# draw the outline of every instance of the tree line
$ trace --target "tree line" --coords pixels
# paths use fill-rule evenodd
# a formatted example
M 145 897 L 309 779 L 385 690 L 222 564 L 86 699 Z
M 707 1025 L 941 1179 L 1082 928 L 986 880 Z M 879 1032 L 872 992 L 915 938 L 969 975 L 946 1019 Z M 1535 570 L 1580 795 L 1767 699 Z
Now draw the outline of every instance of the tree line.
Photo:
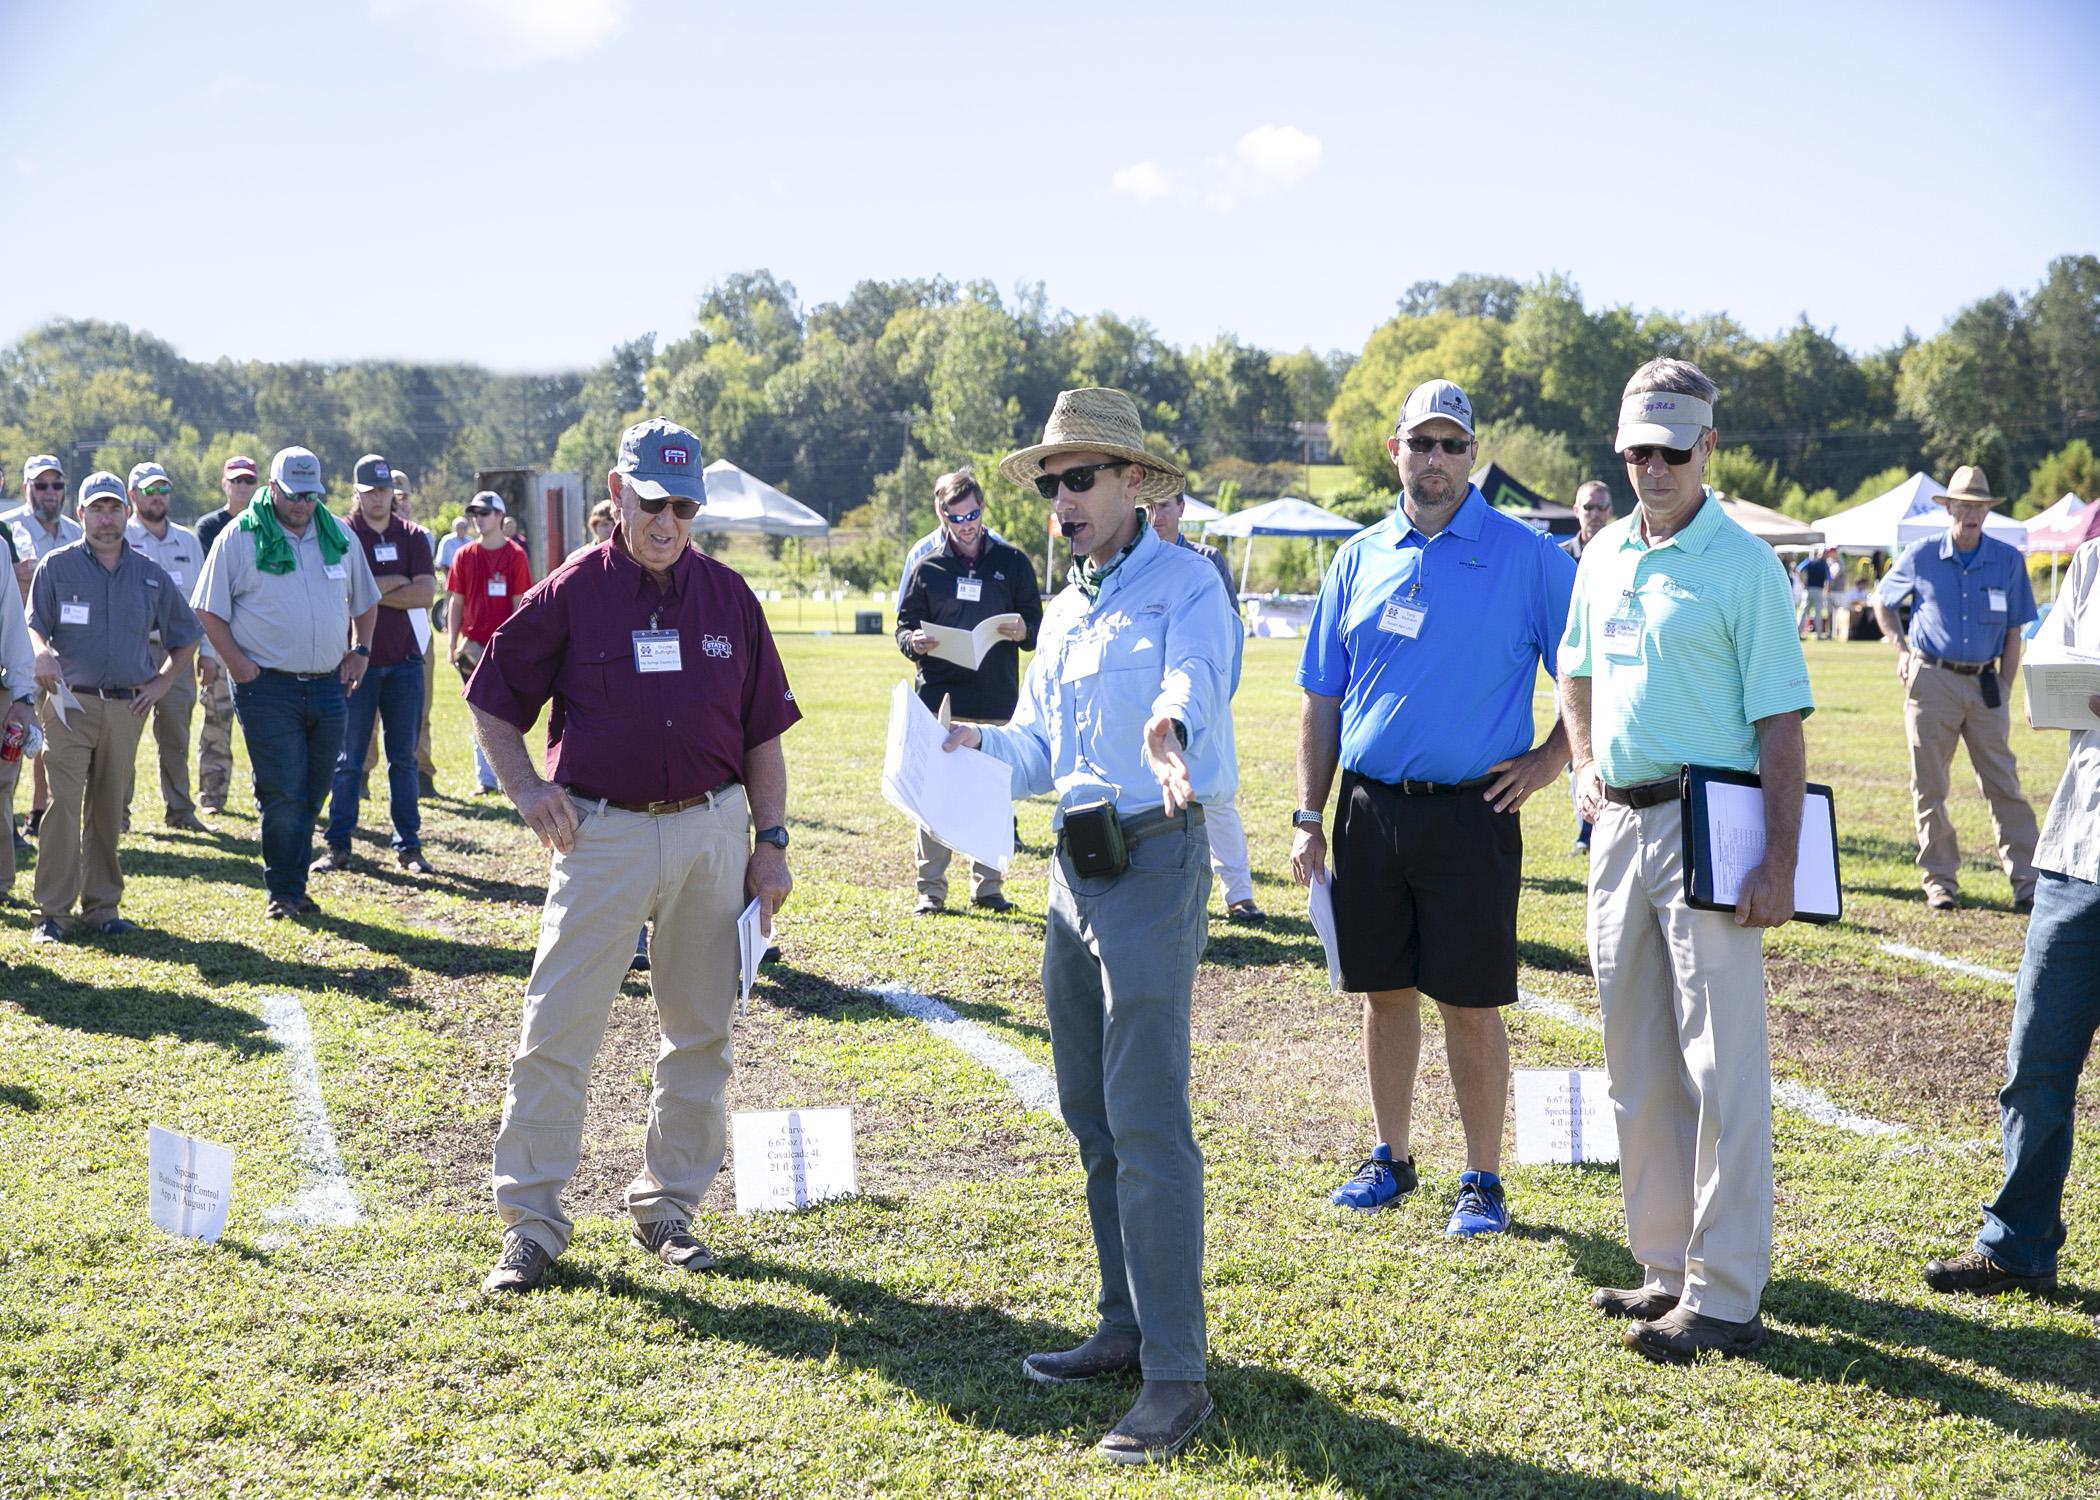
M 2092 494 L 2100 432 L 2100 257 L 2059 257 L 2030 291 L 1997 291 L 1960 310 L 1939 333 L 1856 354 L 1808 319 L 1763 340 L 1729 317 L 1589 306 L 1568 278 L 1472 275 L 1412 285 L 1358 353 L 1265 350 L 1231 336 L 1176 347 L 1143 320 L 1053 309 L 1041 289 L 933 279 L 862 282 L 840 300 L 805 307 L 792 285 L 763 270 L 730 276 L 704 294 L 690 330 L 621 342 L 595 370 L 515 376 L 461 364 L 190 361 L 154 335 L 99 321 L 54 321 L 0 351 L 0 441 L 13 487 L 24 454 L 57 450 L 75 479 L 90 466 L 122 470 L 148 451 L 169 469 L 181 497 L 199 511 L 213 506 L 224 454 L 303 443 L 338 477 L 366 450 L 382 451 L 440 503 L 463 501 L 477 468 L 520 463 L 602 472 L 627 420 L 661 411 L 695 428 L 710 459 L 724 455 L 885 548 L 928 527 L 932 478 L 967 463 L 986 478 L 991 521 L 1019 538 L 1041 530 L 1040 503 L 995 480 L 996 457 L 1035 435 L 1059 388 L 1096 382 L 1131 390 L 1157 447 L 1191 469 L 1194 489 L 1230 506 L 1293 488 L 1309 424 L 1326 422 L 1336 459 L 1352 472 L 1337 507 L 1369 517 L 1390 504 L 1393 473 L 1381 446 L 1406 389 L 1438 375 L 1464 384 L 1482 417 L 1482 450 L 1532 487 L 1563 501 L 1585 477 L 1624 486 L 1609 444 L 1621 386 L 1634 367 L 1658 353 L 1695 359 L 1722 387 L 1723 448 L 1712 471 L 1717 486 L 1810 520 L 1911 471 L 1978 462 L 2030 512 L 2068 488 Z

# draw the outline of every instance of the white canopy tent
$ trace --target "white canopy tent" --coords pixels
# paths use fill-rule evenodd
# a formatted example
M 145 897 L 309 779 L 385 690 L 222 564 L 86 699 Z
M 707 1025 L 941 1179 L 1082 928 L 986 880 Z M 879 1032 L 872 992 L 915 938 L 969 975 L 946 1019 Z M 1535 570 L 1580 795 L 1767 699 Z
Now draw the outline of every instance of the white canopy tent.
M 1320 546 L 1320 568 L 1324 573 L 1324 540 L 1345 539 L 1363 529 L 1362 525 L 1298 498 L 1286 497 L 1237 511 L 1205 524 L 1206 533 L 1245 539 L 1241 571 L 1241 593 L 1246 592 L 1253 538 L 1260 536 L 1276 536 L 1315 540 Z
M 1903 519 L 1914 515 L 1945 514 L 1936 497 L 1946 493 L 1943 484 L 1919 471 L 1886 493 L 1812 524 L 1827 543 L 1848 552 L 1896 551 L 1901 544 L 1898 535 Z
M 2047 531 L 2074 519 L 2086 509 L 2089 503 L 2074 492 L 2067 492 L 2044 510 L 2029 518 L 2025 523 L 2031 533 Z
M 1944 537 L 1949 528 L 1950 518 L 1945 506 L 1935 505 L 1932 513 L 1923 512 L 1903 518 L 1898 525 L 1898 546 L 1907 546 L 1922 539 L 1936 541 Z M 1997 509 L 1987 515 L 1984 526 L 1984 536 L 2002 541 L 2024 553 L 2028 545 L 2028 524 L 2013 519 Z
M 702 474 L 708 500 L 692 523 L 694 531 L 807 537 L 828 536 L 830 526 L 820 514 L 725 460 L 718 460 L 708 465 Z
M 1181 497 L 1183 505 L 1182 519 L 1184 527 L 1200 527 L 1207 523 L 1221 519 L 1225 513 L 1185 492 Z

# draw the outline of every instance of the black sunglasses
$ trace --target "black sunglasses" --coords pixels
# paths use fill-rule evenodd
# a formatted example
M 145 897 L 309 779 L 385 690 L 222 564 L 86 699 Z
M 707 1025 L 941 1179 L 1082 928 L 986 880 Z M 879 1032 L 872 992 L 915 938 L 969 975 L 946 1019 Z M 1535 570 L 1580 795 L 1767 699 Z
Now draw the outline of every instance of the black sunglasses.
M 690 521 L 696 516 L 700 508 L 700 503 L 689 498 L 675 498 L 668 496 L 651 499 L 636 495 L 636 503 L 644 513 L 652 515 L 660 514 L 668 504 L 677 520 Z
M 489 507 L 470 505 L 464 508 L 464 514 L 471 516 L 482 516 L 495 513 Z
M 1673 448 L 1656 445 L 1636 445 L 1623 450 L 1622 457 L 1630 465 L 1644 465 L 1658 452 L 1670 466 L 1681 466 L 1689 462 L 1696 450 L 1692 448 Z
M 1465 453 L 1471 445 L 1471 438 L 1439 438 L 1409 436 L 1402 439 L 1409 451 L 1418 454 L 1425 454 L 1440 446 L 1445 453 L 1453 456 Z
M 235 474 L 237 475 L 226 476 L 227 482 L 237 486 L 254 486 L 259 482 L 255 476 Z
M 1061 486 L 1073 494 L 1085 493 L 1093 487 L 1098 472 L 1106 470 L 1120 470 L 1128 467 L 1131 461 L 1119 460 L 1094 464 L 1076 466 L 1058 474 L 1042 473 L 1034 481 L 1038 494 L 1045 500 L 1055 500 Z
M 63 493 L 66 487 L 63 481 L 57 482 L 40 482 L 32 484 L 32 489 L 37 492 L 54 492 Z

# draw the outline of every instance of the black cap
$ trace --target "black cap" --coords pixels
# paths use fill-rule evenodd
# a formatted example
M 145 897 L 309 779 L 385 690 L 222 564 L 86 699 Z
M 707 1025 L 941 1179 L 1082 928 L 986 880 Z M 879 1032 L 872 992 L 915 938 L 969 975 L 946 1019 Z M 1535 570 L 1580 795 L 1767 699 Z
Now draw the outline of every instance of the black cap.
M 357 461 L 354 470 L 354 485 L 360 489 L 393 489 L 393 480 L 392 472 L 386 458 L 376 454 L 368 454 Z

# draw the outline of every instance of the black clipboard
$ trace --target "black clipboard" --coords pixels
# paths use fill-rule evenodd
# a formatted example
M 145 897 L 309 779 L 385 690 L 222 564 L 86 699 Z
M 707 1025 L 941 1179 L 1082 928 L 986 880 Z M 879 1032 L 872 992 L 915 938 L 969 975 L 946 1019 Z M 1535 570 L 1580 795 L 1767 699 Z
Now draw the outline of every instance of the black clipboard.
M 1820 783 L 1804 786 L 1803 828 L 1796 873 L 1795 920 L 1831 924 L 1842 919 L 1842 886 L 1838 862 L 1833 788 Z M 1754 773 L 1687 765 L 1682 772 L 1685 808 L 1682 823 L 1682 854 L 1687 906 L 1697 910 L 1734 912 L 1735 904 L 1714 899 L 1715 871 L 1710 851 L 1713 827 L 1710 788 L 1716 785 L 1762 789 L 1761 778 Z M 1819 900 L 1812 893 L 1819 889 L 1823 872 L 1828 876 L 1828 900 Z M 1820 836 L 1811 838 L 1811 819 L 1820 826 Z M 1811 866 L 1811 860 L 1824 861 L 1820 870 Z

